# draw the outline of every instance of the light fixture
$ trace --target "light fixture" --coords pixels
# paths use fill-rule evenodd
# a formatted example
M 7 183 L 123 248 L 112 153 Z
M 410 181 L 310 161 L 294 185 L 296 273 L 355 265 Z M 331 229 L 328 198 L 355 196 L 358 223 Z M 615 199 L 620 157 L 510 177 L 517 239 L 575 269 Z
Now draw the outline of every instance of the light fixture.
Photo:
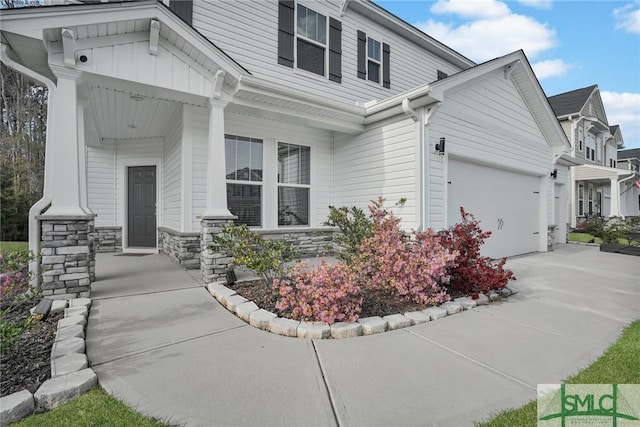
M 445 153 L 445 137 L 441 137 L 439 140 L 439 144 L 438 142 L 435 146 L 435 150 L 441 155 L 444 155 Z
M 553 172 L 550 173 L 551 178 L 556 179 L 557 179 L 557 169 L 554 169 Z

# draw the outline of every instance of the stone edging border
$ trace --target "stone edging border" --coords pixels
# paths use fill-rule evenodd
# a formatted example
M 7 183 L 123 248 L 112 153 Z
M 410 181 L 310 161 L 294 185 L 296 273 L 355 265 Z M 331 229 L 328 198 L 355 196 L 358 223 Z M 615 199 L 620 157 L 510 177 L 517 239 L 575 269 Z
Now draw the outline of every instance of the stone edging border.
M 248 300 L 229 288 L 222 282 L 215 282 L 207 285 L 207 290 L 221 305 L 241 319 L 255 327 L 278 335 L 310 339 L 341 338 L 350 338 L 363 335 L 370 335 L 403 328 L 439 319 L 446 316 L 472 309 L 479 305 L 486 305 L 492 301 L 496 301 L 514 294 L 512 290 L 506 287 L 499 291 L 491 291 L 488 295 L 480 294 L 478 299 L 474 300 L 469 297 L 461 297 L 443 304 L 438 307 L 430 307 L 424 310 L 390 315 L 382 317 L 377 316 L 358 319 L 358 322 L 338 322 L 331 325 L 324 322 L 308 322 L 279 317 L 274 313 L 260 308 L 252 301 Z
M 88 367 L 88 362 L 85 352 L 85 331 L 89 312 L 91 305 L 91 298 L 77 298 L 69 300 L 54 300 L 49 314 L 64 311 L 64 318 L 58 321 L 56 335 L 51 354 L 51 378 L 43 383 L 34 394 L 24 390 L 0 398 L 0 427 L 17 421 L 34 413 L 41 413 L 52 409 L 85 393 L 97 384 L 97 376 L 93 370 Z

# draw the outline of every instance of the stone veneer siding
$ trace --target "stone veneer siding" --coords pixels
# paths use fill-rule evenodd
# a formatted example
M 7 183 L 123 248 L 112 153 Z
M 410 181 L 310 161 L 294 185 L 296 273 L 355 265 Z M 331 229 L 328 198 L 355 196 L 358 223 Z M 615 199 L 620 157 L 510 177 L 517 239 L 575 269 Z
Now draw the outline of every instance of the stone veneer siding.
M 103 226 L 101 227 L 96 227 L 96 252 L 100 253 L 107 252 L 122 252 L 122 227 L 118 226 L 109 227 Z
M 159 227 L 158 232 L 159 240 L 158 244 L 159 250 L 169 255 L 175 261 L 179 263 L 187 269 L 196 269 L 200 268 L 201 245 L 201 238 L 200 233 L 186 233 L 180 232 L 164 227 Z
M 335 255 L 335 247 L 333 241 L 333 235 L 337 232 L 332 229 L 297 229 L 293 230 L 281 229 L 279 230 L 258 231 L 264 238 L 271 239 L 276 239 L 283 240 L 297 249 L 299 257 L 304 258 Z
M 220 232 L 221 228 L 225 226 L 233 223 L 234 219 L 227 217 L 203 217 L 201 220 L 200 245 L 201 250 L 200 263 L 201 276 L 204 283 L 211 283 L 219 280 L 225 278 L 227 272 L 231 270 L 231 266 L 232 258 L 221 252 L 217 252 L 210 247 L 213 241 L 212 234 L 216 234 Z
M 57 299 L 67 299 L 90 296 L 91 283 L 95 280 L 95 239 L 94 216 L 52 216 L 42 215 L 35 218 L 41 222 L 41 275 L 40 280 L 42 292 L 45 297 Z

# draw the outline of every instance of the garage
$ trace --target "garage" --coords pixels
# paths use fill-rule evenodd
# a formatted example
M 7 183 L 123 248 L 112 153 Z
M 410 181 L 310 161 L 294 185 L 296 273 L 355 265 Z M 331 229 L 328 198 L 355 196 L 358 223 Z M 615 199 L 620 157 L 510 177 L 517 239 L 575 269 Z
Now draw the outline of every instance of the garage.
M 481 255 L 497 258 L 539 251 L 540 234 L 540 177 L 525 174 L 483 165 L 459 159 L 449 158 L 447 169 L 447 224 L 451 225 L 461 221 L 459 209 L 461 206 L 481 221 L 480 225 L 483 230 L 490 230 L 494 234 L 485 242 Z

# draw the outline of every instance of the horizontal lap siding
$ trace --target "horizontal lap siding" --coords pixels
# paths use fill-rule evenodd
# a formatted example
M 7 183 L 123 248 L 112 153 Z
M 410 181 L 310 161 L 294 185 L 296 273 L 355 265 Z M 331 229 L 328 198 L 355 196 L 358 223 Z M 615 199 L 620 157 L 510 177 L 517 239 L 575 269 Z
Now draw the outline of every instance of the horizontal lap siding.
M 402 115 L 370 128 L 359 136 L 342 136 L 337 138 L 334 146 L 335 190 L 335 206 L 356 206 L 365 209 L 369 202 L 383 195 L 387 200 L 387 205 L 391 206 L 402 198 L 406 198 L 407 202 L 404 207 L 394 209 L 395 213 L 402 218 L 402 226 L 406 229 L 413 228 L 416 223 L 416 135 L 416 124 Z
M 277 143 L 281 142 L 311 147 L 311 198 L 310 227 L 322 226 L 328 215 L 328 206 L 333 204 L 333 195 L 332 136 L 331 132 L 264 119 L 226 112 L 225 117 L 225 133 L 240 136 L 263 139 L 263 166 L 264 170 L 263 193 L 263 208 L 266 219 L 264 229 L 274 228 L 277 223 L 276 215 L 277 197 L 277 172 Z M 272 153 L 270 158 L 268 153 Z
M 95 222 L 97 226 L 112 226 L 116 224 L 117 208 L 116 192 L 115 185 L 116 181 L 115 158 L 113 143 L 103 143 L 100 147 L 87 146 L 87 181 L 88 203 L 89 207 L 97 216 Z
M 192 110 L 191 120 L 192 142 L 192 154 L 193 158 L 192 169 L 192 231 L 200 231 L 200 219 L 206 208 L 207 176 L 208 152 L 208 137 L 209 113 L 206 108 L 194 108 Z
M 429 227 L 441 228 L 446 226 L 447 157 L 452 156 L 483 164 L 533 175 L 543 176 L 551 172 L 551 152 L 529 111 L 511 81 L 505 80 L 500 70 L 484 79 L 460 88 L 454 92 L 445 92 L 443 105 L 432 118 L 429 128 L 429 146 L 433 148 L 442 136 L 446 138 L 446 157 L 430 153 L 428 176 L 428 214 Z
M 316 11 L 339 20 L 342 24 L 342 84 L 332 82 L 328 79 L 302 70 L 293 69 L 277 64 L 278 14 L 278 1 L 253 0 L 249 1 L 204 1 L 194 2 L 194 27 L 256 76 L 303 91 L 309 95 L 348 102 L 363 101 L 374 99 L 381 100 L 416 87 L 436 80 L 437 69 L 451 75 L 461 70 L 438 57 L 427 52 L 393 32 L 348 9 L 344 16 L 340 16 L 340 2 L 300 2 Z M 389 43 L 391 50 L 391 88 L 387 89 L 378 84 L 357 78 L 357 30 L 363 31 L 380 42 Z
M 163 224 L 159 224 L 177 230 L 181 230 L 181 156 L 182 120 L 182 108 L 176 110 L 173 116 L 168 120 L 166 130 L 164 145 L 164 159 L 165 163 L 164 180 L 163 205 Z

